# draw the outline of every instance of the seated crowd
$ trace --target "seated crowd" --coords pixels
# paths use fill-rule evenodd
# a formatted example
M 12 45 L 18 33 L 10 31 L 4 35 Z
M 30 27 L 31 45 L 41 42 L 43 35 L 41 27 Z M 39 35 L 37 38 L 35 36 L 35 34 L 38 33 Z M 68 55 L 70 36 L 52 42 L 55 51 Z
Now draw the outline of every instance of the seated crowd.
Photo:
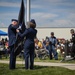
M 41 55 L 39 54 L 43 54 L 45 52 L 47 55 L 47 52 L 49 56 L 49 48 L 48 47 L 50 43 L 49 44 L 48 37 L 45 38 L 47 39 L 38 40 L 38 38 L 35 39 L 35 55 L 37 58 Z M 71 49 L 72 45 L 71 41 L 68 41 L 67 39 L 68 45 L 68 49 L 66 49 L 65 44 L 66 46 L 66 40 L 64 39 L 60 39 L 58 38 L 57 40 L 56 51 L 58 55 L 58 56 L 63 57 L 64 57 L 65 53 L 65 50 L 67 50 L 66 52 L 68 52 L 65 54 L 70 55 L 71 53 Z M 54 57 L 54 54 L 52 52 L 52 57 Z
M 8 50 L 8 42 L 7 38 L 3 39 L 2 37 L 2 40 L 0 42 L 0 58 L 2 58 L 2 55 L 6 55 L 6 59 L 7 58 Z
M 50 57 L 49 54 L 49 47 L 48 49 L 49 44 L 50 44 L 48 39 L 50 38 L 46 37 L 45 39 L 40 40 L 37 38 L 33 41 L 35 41 L 35 57 L 38 58 L 42 56 L 42 57 L 46 56 Z M 65 53 L 65 44 L 66 40 L 64 39 L 57 39 L 56 51 L 58 54 L 58 56 L 64 57 L 63 56 Z M 0 59 L 1 57 L 1 52 L 4 51 L 3 55 L 4 54 L 8 54 L 8 49 L 9 51 L 8 46 L 8 42 L 7 38 L 3 39 L 2 37 L 2 40 L 0 42 Z M 71 42 L 67 40 L 69 42 L 68 46 L 67 55 L 70 55 L 71 51 L 72 43 Z M 3 50 L 1 50 L 1 46 L 3 46 Z M 54 57 L 54 54 L 52 52 L 52 57 Z

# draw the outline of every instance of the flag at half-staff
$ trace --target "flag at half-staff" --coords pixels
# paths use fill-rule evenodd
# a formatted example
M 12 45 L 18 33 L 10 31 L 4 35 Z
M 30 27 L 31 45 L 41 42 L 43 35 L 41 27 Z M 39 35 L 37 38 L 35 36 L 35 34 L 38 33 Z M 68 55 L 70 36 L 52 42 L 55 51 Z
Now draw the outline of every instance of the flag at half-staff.
M 24 20 L 25 14 L 25 10 L 24 1 L 22 0 L 21 5 L 21 6 L 18 18 L 18 23 L 19 27 L 18 28 L 22 34 L 24 32 L 26 28 L 25 23 L 25 18 Z M 14 50 L 16 57 L 19 53 L 20 55 L 20 53 L 23 49 L 24 46 L 23 41 L 24 43 L 24 38 L 19 38 L 21 37 L 16 34 L 17 38 L 17 40 L 15 44 L 15 50 Z

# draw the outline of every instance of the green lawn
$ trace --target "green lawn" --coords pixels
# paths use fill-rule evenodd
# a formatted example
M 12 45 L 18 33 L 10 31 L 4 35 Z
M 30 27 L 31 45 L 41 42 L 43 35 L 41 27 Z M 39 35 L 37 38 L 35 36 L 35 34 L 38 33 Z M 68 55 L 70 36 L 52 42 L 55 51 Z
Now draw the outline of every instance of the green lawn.
M 0 75 L 75 75 L 75 70 L 70 70 L 65 68 L 59 67 L 48 67 L 44 66 L 46 67 L 40 66 L 36 66 L 35 65 L 34 70 L 25 70 L 24 66 L 22 65 L 17 65 L 15 70 L 9 70 L 9 65 L 7 64 L 0 64 Z
M 56 63 L 57 62 L 61 62 L 62 58 L 60 56 L 58 60 L 53 60 L 55 59 L 51 60 L 49 58 L 43 59 L 35 58 L 35 62 L 51 62 Z M 62 63 L 75 63 L 75 60 L 70 60 L 68 61 L 62 61 Z M 5 60 L 9 61 L 9 57 L 5 58 L 6 57 L 2 57 L 2 59 L 0 59 L 1 60 Z M 22 58 L 17 57 L 17 61 L 24 61 L 24 59 Z

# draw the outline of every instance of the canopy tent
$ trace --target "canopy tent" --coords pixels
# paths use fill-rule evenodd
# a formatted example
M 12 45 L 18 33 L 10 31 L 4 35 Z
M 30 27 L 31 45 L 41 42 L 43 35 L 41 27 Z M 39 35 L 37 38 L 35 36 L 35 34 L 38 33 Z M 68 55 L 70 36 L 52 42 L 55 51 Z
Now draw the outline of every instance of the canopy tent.
M 0 31 L 0 36 L 7 36 L 7 33 L 1 30 Z

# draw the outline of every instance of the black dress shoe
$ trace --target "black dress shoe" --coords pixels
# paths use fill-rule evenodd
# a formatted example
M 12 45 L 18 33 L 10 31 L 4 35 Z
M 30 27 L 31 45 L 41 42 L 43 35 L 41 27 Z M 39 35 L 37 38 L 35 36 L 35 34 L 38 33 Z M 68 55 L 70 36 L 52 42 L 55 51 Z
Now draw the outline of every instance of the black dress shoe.
M 14 70 L 16 68 L 10 68 L 10 70 Z
M 34 68 L 30 68 L 30 70 L 36 70 Z

